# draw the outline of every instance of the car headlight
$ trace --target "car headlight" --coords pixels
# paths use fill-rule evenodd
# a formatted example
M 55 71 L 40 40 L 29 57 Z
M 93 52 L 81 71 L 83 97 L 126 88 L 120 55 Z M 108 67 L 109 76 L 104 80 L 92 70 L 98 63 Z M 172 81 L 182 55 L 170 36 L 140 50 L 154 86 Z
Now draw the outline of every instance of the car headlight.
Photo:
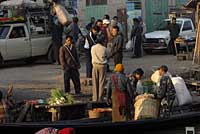
M 159 39 L 159 43 L 165 43 L 165 40 L 163 39 Z

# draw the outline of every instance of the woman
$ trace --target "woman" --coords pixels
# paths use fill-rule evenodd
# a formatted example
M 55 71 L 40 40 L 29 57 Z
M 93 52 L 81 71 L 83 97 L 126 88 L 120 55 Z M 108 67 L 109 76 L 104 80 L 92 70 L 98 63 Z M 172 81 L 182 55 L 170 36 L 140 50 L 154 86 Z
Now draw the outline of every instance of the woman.
M 133 19 L 134 25 L 132 29 L 131 34 L 130 40 L 131 39 L 133 41 L 134 55 L 132 58 L 138 58 L 142 56 L 142 45 L 141 47 L 142 41 L 142 31 L 143 31 L 139 21 L 137 18 L 135 18 Z
M 112 102 L 112 121 L 114 122 L 131 120 L 133 118 L 132 113 L 133 109 L 132 109 L 134 94 L 129 80 L 124 73 L 124 68 L 122 64 L 117 64 L 115 68 L 115 73 L 111 75 L 110 81 L 108 83 L 107 97 L 107 101 L 110 105 Z

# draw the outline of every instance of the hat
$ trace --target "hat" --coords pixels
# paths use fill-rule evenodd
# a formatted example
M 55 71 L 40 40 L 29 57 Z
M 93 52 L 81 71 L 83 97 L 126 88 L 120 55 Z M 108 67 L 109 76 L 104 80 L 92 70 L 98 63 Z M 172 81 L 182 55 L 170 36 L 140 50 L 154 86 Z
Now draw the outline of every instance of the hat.
M 115 71 L 118 72 L 123 72 L 124 68 L 123 64 L 117 64 L 115 67 Z
M 103 19 L 103 24 L 110 24 L 110 21 L 107 19 Z

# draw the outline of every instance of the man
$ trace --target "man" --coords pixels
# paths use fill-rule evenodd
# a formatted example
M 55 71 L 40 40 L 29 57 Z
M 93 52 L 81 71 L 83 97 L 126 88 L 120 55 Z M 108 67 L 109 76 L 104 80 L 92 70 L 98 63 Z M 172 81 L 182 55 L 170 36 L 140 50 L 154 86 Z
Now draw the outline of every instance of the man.
M 141 80 L 144 73 L 143 69 L 141 68 L 137 68 L 133 73 L 129 75 L 129 79 L 131 80 L 133 91 L 135 91 L 135 95 L 139 95 L 144 93 L 144 92 Z
M 114 26 L 111 31 L 112 36 L 113 36 L 111 49 L 110 52 L 110 57 L 113 57 L 114 59 L 114 65 L 116 66 L 118 64 L 122 64 L 123 54 L 123 37 L 120 33 L 119 35 L 119 28 L 118 26 Z
M 97 35 L 99 31 L 99 27 L 97 26 L 93 26 L 95 27 L 92 27 L 89 34 L 87 34 L 84 47 L 85 48 L 86 56 L 86 61 L 87 59 L 86 64 L 86 77 L 88 78 L 92 78 L 92 63 L 91 50 L 92 46 L 96 44 Z
M 162 65 L 159 69 L 159 73 L 161 77 L 160 80 L 160 84 L 158 89 L 156 89 L 156 93 L 155 94 L 156 98 L 160 100 L 161 102 L 160 113 L 164 115 L 162 116 L 168 116 L 167 113 L 168 115 L 170 111 L 174 101 L 176 92 L 174 86 L 170 77 L 167 73 L 168 69 L 169 68 L 165 65 Z
M 86 25 L 86 28 L 89 32 L 90 30 L 95 24 L 95 17 L 91 17 L 90 23 Z
M 134 51 L 133 49 L 134 53 L 132 57 L 133 58 L 138 58 L 142 56 L 142 45 L 141 47 L 142 43 L 142 28 L 138 19 L 136 18 L 134 18 L 133 21 L 134 25 L 131 32 L 131 37 L 129 38 L 133 41 Z
M 103 41 L 105 40 L 104 36 L 98 36 L 97 39 L 97 44 L 91 47 L 92 62 L 93 68 L 92 73 L 93 97 L 92 101 L 102 101 L 102 97 L 104 89 L 105 82 L 106 78 L 106 71 L 108 59 L 109 53 L 107 49 L 104 45 L 105 42 Z
M 180 28 L 178 24 L 176 24 L 176 18 L 173 17 L 172 20 L 172 22 L 169 26 L 170 37 L 169 48 L 169 52 L 173 54 L 175 57 L 176 53 L 174 42 L 179 35 L 180 31 Z M 177 45 L 177 50 L 179 50 L 179 45 Z
M 78 23 L 79 19 L 77 17 L 73 17 L 72 22 L 68 27 L 65 27 L 64 31 L 66 35 L 69 35 L 73 37 L 73 43 L 75 46 L 79 37 L 79 33 L 83 38 L 85 38 L 82 33 L 78 25 Z
M 122 25 L 119 21 L 119 20 L 118 16 L 114 16 L 113 19 L 114 20 L 116 24 L 119 28 L 120 33 L 124 36 L 124 31 Z
M 76 94 L 80 94 L 81 89 L 80 82 L 80 75 L 78 69 L 80 69 L 81 66 L 80 65 L 79 58 L 75 47 L 72 43 L 72 36 L 66 36 L 66 40 L 64 45 L 60 48 L 60 55 L 59 55 L 61 66 L 64 72 L 64 84 L 65 92 L 70 93 L 70 79 L 72 79 L 74 85 L 75 91 Z
M 114 122 L 131 120 L 133 118 L 132 113 L 132 108 L 134 96 L 133 90 L 132 90 L 130 82 L 128 78 L 124 73 L 124 68 L 122 64 L 117 64 L 115 67 L 115 69 L 116 73 L 112 74 L 107 86 L 108 87 L 107 92 L 107 101 L 109 104 L 112 103 L 112 121 Z

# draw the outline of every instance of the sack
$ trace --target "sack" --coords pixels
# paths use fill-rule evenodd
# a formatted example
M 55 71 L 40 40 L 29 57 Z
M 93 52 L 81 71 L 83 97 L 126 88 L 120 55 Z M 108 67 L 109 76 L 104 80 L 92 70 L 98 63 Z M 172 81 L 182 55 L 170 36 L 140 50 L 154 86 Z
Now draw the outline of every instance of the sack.
M 84 47 L 85 49 L 89 49 L 89 45 L 90 47 L 88 40 L 86 38 L 85 41 Z
M 184 81 L 181 77 L 172 77 L 172 82 L 175 88 L 176 94 L 178 100 L 179 106 L 192 103 L 192 97 L 186 86 L 185 82 Z
M 156 70 L 151 76 L 151 80 L 157 84 L 158 86 L 160 81 L 161 76 L 159 74 L 159 70 Z
M 129 40 L 126 44 L 126 48 L 127 50 L 131 50 L 133 47 L 133 45 L 132 40 Z
M 66 9 L 61 5 L 60 4 L 56 4 L 54 7 L 54 9 L 58 18 L 58 20 L 62 25 L 66 25 L 68 21 L 71 21 L 72 19 L 71 15 L 70 15 Z

